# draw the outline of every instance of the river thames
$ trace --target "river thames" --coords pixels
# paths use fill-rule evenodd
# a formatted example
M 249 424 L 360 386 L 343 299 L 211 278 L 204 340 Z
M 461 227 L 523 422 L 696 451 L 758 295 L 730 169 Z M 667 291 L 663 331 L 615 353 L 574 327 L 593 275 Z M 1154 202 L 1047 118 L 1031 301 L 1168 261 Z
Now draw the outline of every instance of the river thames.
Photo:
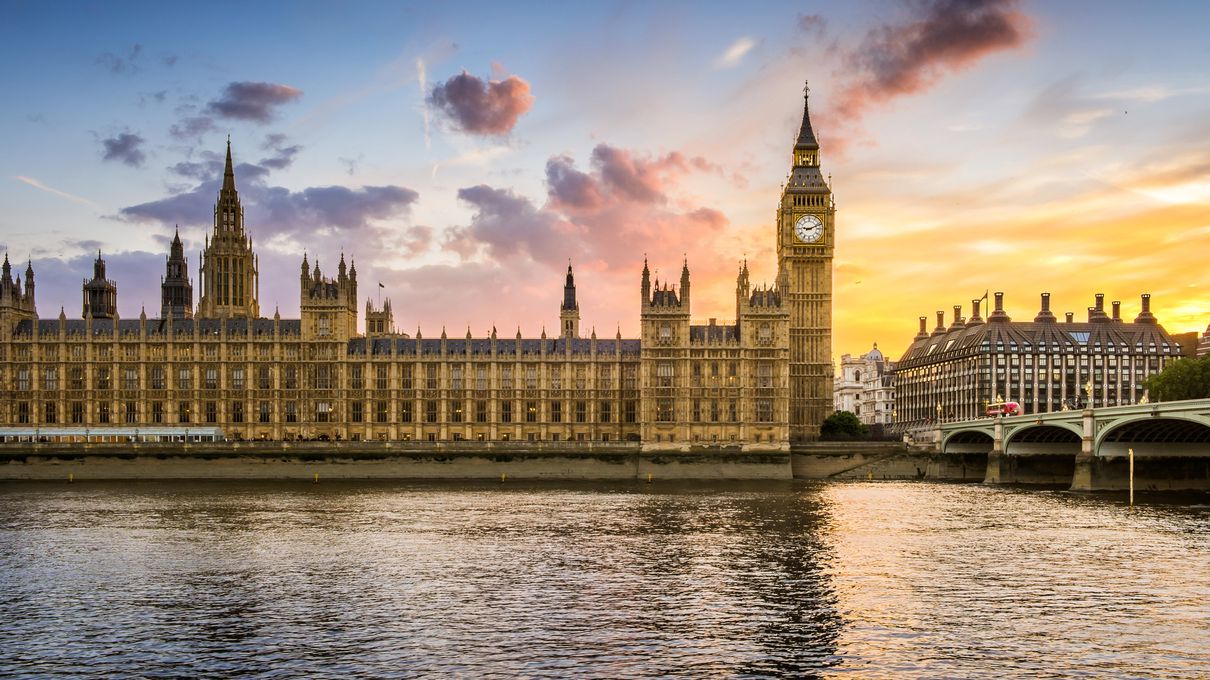
M 783 676 L 854 677 L 1206 677 L 1210 672 L 1210 511 L 1206 499 L 1151 496 L 1131 511 L 1120 494 L 1100 495 L 932 483 L 660 483 L 651 484 L 178 482 L 0 483 L 0 675 L 10 677 L 373 677 L 394 676 L 535 677 Z

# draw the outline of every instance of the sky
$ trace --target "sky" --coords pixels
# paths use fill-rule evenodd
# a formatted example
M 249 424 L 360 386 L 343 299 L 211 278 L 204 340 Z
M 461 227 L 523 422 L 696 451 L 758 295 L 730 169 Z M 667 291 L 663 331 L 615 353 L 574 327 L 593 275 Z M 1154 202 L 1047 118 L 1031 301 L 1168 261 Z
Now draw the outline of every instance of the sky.
M 156 316 L 167 245 L 179 226 L 195 282 L 230 136 L 247 228 L 260 259 L 261 313 L 296 317 L 303 252 L 330 277 L 342 253 L 358 266 L 360 300 L 390 297 L 399 330 L 426 334 L 556 333 L 565 267 L 574 267 L 584 334 L 638 336 L 642 259 L 660 279 L 677 281 L 683 259 L 692 271 L 692 318 L 734 319 L 736 270 L 746 257 L 755 283 L 776 279 L 775 212 L 802 113 L 804 81 L 809 81 L 812 118 L 837 204 L 833 307 L 835 356 L 864 353 L 875 343 L 893 359 L 908 347 L 920 317 L 944 310 L 1001 290 L 1013 319 L 1033 319 L 1041 292 L 1051 292 L 1052 309 L 1084 318 L 1096 292 L 1123 303 L 1123 316 L 1134 318 L 1143 292 L 1169 332 L 1204 330 L 1210 319 L 1210 57 L 1210 4 L 1182 2 L 1032 2 L 1004 0 L 882 0 L 851 2 L 316 3 L 1 2 L 0 83 L 0 245 L 21 272 L 32 257 L 41 316 L 80 316 L 80 285 L 101 249 L 124 317 Z

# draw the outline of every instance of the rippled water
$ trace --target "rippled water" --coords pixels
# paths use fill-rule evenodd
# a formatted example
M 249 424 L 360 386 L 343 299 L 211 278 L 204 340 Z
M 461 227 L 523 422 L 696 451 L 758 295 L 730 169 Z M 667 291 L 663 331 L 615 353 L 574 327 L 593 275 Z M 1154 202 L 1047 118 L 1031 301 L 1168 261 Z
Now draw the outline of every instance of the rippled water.
M 1210 672 L 1210 507 L 1155 501 L 1130 511 L 1119 497 L 916 483 L 615 484 L 223 483 L 0 484 L 0 676 L 171 677 L 587 676 L 604 677 L 804 675 L 870 677 L 1206 677 Z

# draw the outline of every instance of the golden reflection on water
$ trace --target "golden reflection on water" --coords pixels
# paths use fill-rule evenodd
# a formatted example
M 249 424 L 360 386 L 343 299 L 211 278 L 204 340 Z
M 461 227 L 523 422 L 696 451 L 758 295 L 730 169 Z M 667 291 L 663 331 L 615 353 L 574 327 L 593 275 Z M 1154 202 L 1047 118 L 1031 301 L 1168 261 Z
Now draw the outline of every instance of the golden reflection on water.
M 0 621 L 0 675 L 103 677 L 119 674 L 388 676 L 403 675 L 657 677 L 674 676 L 1045 677 L 1078 674 L 1201 677 L 1209 666 L 1210 515 L 1204 507 L 1158 503 L 1130 511 L 1115 497 L 923 483 L 540 484 L 534 483 L 180 483 L 0 484 Z

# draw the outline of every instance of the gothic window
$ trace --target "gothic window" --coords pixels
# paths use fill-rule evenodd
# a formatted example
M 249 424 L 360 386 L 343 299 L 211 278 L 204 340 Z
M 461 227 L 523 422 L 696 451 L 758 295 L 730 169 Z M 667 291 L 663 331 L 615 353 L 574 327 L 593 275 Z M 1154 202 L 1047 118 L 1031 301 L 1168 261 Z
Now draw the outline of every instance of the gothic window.
M 537 389 L 537 366 L 534 364 L 528 364 L 526 367 L 526 389 L 531 389 L 529 390 Z
M 209 401 L 204 403 L 205 419 L 205 423 L 218 423 L 218 415 L 217 402 Z
M 102 402 L 98 404 L 98 422 L 105 424 L 110 423 L 111 406 L 109 402 Z
M 271 373 L 271 368 L 268 366 L 261 366 L 257 368 L 258 374 L 258 389 L 266 390 L 272 388 Z
M 562 423 L 562 402 L 555 400 L 550 403 L 550 420 L 554 423 Z
M 460 365 L 454 365 L 450 367 L 451 373 L 451 388 L 455 390 L 459 390 L 463 389 L 463 367 Z
M 463 422 L 463 402 L 460 400 L 451 400 L 449 404 L 450 422 L 459 423 Z
M 488 418 L 488 406 L 487 402 L 483 400 L 480 400 L 475 402 L 475 422 L 480 423 L 486 423 Z
M 413 364 L 400 364 L 399 367 L 400 375 L 401 389 L 408 390 L 413 389 Z
M 323 423 L 330 422 L 331 406 L 330 402 L 316 402 L 316 422 Z
M 657 376 L 656 387 L 673 387 L 674 371 L 673 363 L 665 361 L 657 363 Z
M 525 419 L 527 423 L 532 423 L 537 422 L 537 402 L 531 401 L 527 401 L 526 406 Z
M 331 319 L 329 314 L 321 314 L 318 319 L 318 336 L 327 336 L 331 334 Z
M 71 367 L 69 370 L 69 388 L 73 390 L 83 390 L 85 385 L 83 368 L 79 367 Z
M 384 400 L 380 400 L 375 402 L 375 422 L 380 423 L 386 423 L 388 419 L 388 402 Z
M 426 364 L 426 389 L 433 390 L 438 389 L 438 365 L 434 364 Z
M 476 381 L 475 390 L 488 390 L 488 369 L 486 365 L 481 364 L 476 366 Z
M 271 406 L 269 402 L 265 401 L 261 401 L 258 405 L 258 419 L 260 423 L 269 423 L 271 418 Z M 360 407 L 360 402 L 356 404 Z
M 131 424 L 137 422 L 137 407 L 136 403 L 132 401 L 127 401 L 125 405 L 124 423 Z
M 82 424 L 84 421 L 84 407 L 82 402 L 73 402 L 71 405 L 71 424 Z
M 178 403 L 178 419 L 180 423 L 191 423 L 191 407 L 190 403 L 186 401 L 183 401 Z
M 602 423 L 611 423 L 611 407 L 612 405 L 610 401 L 601 401 L 599 404 L 599 421 Z
M 672 422 L 674 411 L 672 399 L 664 398 L 656 399 L 656 411 L 655 418 L 656 422 Z
M 290 423 L 294 423 L 298 422 L 298 417 L 297 402 L 289 401 L 284 403 L 285 417 L 285 422 Z
M 659 331 L 659 339 L 664 342 L 669 342 L 672 338 L 672 330 L 670 324 L 665 323 L 660 326 Z
M 501 366 L 501 389 L 508 390 L 513 389 L 513 367 L 510 365 Z
M 101 390 L 106 390 L 110 389 L 110 369 L 106 367 L 100 367 L 96 369 L 96 389 Z
M 30 424 L 30 406 L 29 402 L 18 402 L 18 415 L 17 422 L 20 424 Z
M 31 384 L 30 369 L 27 367 L 20 367 L 17 371 L 16 389 L 20 391 L 27 391 L 31 389 Z
M 425 405 L 426 411 L 426 422 L 431 423 L 437 423 L 438 407 L 437 400 L 428 400 Z
M 245 373 L 244 368 L 240 367 L 231 369 L 231 389 L 240 390 L 244 389 L 245 384 Z
M 165 369 L 161 366 L 154 366 L 150 368 L 150 377 L 151 389 L 157 390 L 161 390 L 165 389 Z
M 575 422 L 579 423 L 583 423 L 587 422 L 587 402 L 583 401 L 577 401 L 575 404 Z
M 218 369 L 214 366 L 208 366 L 205 368 L 204 379 L 204 389 L 212 390 L 218 388 Z
M 52 401 L 49 401 L 44 403 L 44 423 L 49 424 L 57 424 L 57 407 L 56 403 Z
M 388 366 L 384 364 L 379 364 L 375 366 L 375 388 L 380 390 L 388 388 Z
M 405 423 L 409 423 L 413 421 L 412 408 L 412 401 L 410 400 L 402 400 L 399 404 L 399 422 Z
M 500 411 L 501 415 L 500 419 L 502 423 L 512 423 L 512 408 L 513 404 L 511 400 L 507 400 L 500 402 Z
M 612 389 L 612 366 L 608 365 L 599 366 L 598 389 Z

